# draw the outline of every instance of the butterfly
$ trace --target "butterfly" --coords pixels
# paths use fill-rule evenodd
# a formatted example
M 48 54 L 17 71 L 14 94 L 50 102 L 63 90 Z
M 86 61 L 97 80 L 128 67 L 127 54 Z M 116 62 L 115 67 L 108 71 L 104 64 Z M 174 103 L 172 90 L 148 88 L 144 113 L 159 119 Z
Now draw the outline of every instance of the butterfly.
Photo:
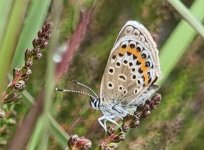
M 103 115 L 98 119 L 101 126 L 107 131 L 106 121 L 109 121 L 115 124 L 120 127 L 120 126 L 115 120 L 119 118 L 123 119 L 127 115 L 133 115 L 136 110 L 138 106 L 142 105 L 155 94 L 159 87 L 154 84 L 161 76 L 161 73 L 157 46 L 149 32 L 143 25 L 136 21 L 128 21 L 122 28 L 111 50 L 104 72 L 101 83 L 100 92 L 99 96 L 90 88 L 84 84 L 79 82 L 75 81 L 75 83 L 84 87 L 90 90 L 93 93 L 91 94 L 84 92 L 71 90 L 57 89 L 59 91 L 68 92 L 72 92 L 84 94 L 90 96 L 90 104 L 93 108 L 101 111 Z

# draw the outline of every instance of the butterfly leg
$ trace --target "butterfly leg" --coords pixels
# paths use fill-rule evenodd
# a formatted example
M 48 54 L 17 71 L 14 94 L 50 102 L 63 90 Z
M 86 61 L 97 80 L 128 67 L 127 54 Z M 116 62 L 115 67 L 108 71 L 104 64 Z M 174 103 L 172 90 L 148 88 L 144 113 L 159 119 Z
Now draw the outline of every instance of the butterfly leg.
M 107 129 L 106 124 L 107 120 L 105 116 L 101 116 L 103 117 L 98 118 L 98 121 L 100 125 L 104 128 L 105 132 L 107 132 Z M 104 123 L 101 121 L 104 120 Z
M 119 125 L 115 120 L 111 119 L 116 117 L 115 116 L 112 116 L 105 118 L 112 123 L 118 126 L 121 130 L 122 131 L 121 125 Z
M 98 117 L 98 121 L 100 125 L 104 128 L 105 132 L 107 132 L 107 125 L 106 124 L 107 120 L 116 125 L 122 130 L 121 126 L 114 120 L 112 118 L 116 117 L 114 116 L 109 116 L 111 117 L 103 116 L 99 118 Z M 101 121 L 104 120 L 104 122 Z

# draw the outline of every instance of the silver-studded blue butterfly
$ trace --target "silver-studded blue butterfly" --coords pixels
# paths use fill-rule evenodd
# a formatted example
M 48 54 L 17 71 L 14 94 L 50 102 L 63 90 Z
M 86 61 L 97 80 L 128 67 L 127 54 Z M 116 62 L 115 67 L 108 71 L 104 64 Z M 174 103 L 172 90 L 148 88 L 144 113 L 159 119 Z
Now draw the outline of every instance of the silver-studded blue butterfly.
M 104 129 L 107 130 L 106 124 L 107 120 L 121 127 L 116 121 L 117 117 L 123 119 L 127 114 L 133 115 L 139 105 L 144 105 L 145 102 L 153 96 L 159 87 L 154 85 L 155 81 L 160 77 L 161 73 L 157 46 L 149 32 L 144 26 L 136 21 L 128 21 L 121 30 L 115 42 L 111 51 L 102 79 L 99 97 L 92 89 L 85 85 L 79 82 L 75 81 L 75 83 L 81 85 L 90 90 L 93 94 L 86 93 L 84 92 L 71 90 L 57 89 L 59 91 L 68 92 L 72 92 L 84 94 L 90 96 L 90 103 L 92 108 L 100 110 L 102 112 L 103 116 L 97 119 Z

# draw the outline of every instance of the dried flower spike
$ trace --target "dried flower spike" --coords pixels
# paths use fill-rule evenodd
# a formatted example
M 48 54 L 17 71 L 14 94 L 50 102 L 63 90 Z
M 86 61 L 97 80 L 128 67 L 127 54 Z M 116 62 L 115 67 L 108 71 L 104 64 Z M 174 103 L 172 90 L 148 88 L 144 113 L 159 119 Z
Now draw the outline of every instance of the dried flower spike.
M 15 68 L 13 71 L 13 80 L 8 84 L 7 88 L 3 93 L 2 95 L 3 99 L 3 103 L 8 103 L 14 101 L 16 101 L 21 98 L 20 97 L 18 94 L 18 92 L 23 90 L 24 88 L 25 90 L 26 83 L 28 79 L 28 78 L 32 73 L 31 68 L 33 64 L 33 61 L 42 58 L 42 49 L 46 48 L 48 44 L 48 41 L 50 36 L 52 24 L 49 22 L 47 23 L 46 23 L 38 33 L 38 37 L 33 40 L 32 45 L 33 43 L 33 48 L 29 49 L 26 49 L 24 58 L 25 60 L 25 65 L 20 68 Z M 1 116 L 5 116 L 3 111 L 1 111 L 0 114 Z
M 68 146 L 69 150 L 87 150 L 91 148 L 91 141 L 83 137 L 79 137 L 76 135 L 72 135 L 68 141 Z

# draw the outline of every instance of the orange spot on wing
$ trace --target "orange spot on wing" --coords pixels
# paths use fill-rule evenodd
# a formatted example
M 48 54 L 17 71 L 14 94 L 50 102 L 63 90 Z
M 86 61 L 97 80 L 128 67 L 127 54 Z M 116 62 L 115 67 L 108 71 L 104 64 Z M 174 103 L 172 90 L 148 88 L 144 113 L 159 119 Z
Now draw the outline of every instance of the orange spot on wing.
M 136 57 L 137 57 L 137 62 L 138 60 L 141 64 L 141 69 L 143 72 L 145 85 L 149 84 L 148 83 L 149 77 L 147 73 L 150 68 L 145 66 L 146 59 L 142 58 L 141 56 L 141 52 L 139 52 L 134 48 L 126 47 L 128 48 L 121 48 L 119 49 L 119 53 L 123 54 L 123 55 L 128 52 L 132 54 Z
M 148 84 L 149 77 L 147 73 L 145 73 L 144 76 L 144 81 L 146 87 Z
M 127 49 L 125 48 L 120 48 L 119 50 L 119 54 L 120 53 L 124 55 L 127 51 Z
M 144 79 L 145 85 L 146 86 L 147 86 L 149 78 L 148 74 L 147 73 L 150 68 L 145 66 L 146 59 L 142 58 L 141 56 L 141 52 L 139 52 L 135 49 L 133 49 L 129 47 L 128 47 L 127 51 L 131 53 L 132 54 L 137 57 L 137 62 L 138 60 L 141 64 L 141 69 L 143 72 Z

